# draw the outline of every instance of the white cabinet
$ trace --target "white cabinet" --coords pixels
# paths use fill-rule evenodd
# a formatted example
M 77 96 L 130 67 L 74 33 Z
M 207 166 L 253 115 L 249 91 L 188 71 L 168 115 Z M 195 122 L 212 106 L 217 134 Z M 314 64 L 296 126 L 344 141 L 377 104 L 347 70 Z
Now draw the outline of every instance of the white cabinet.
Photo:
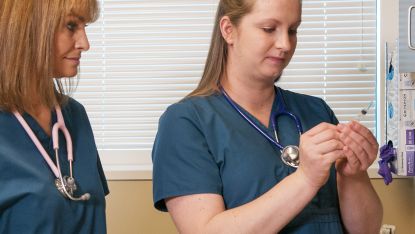
M 404 73 L 415 72 L 415 0 L 399 0 L 399 41 L 398 39 L 399 47 L 399 72 Z

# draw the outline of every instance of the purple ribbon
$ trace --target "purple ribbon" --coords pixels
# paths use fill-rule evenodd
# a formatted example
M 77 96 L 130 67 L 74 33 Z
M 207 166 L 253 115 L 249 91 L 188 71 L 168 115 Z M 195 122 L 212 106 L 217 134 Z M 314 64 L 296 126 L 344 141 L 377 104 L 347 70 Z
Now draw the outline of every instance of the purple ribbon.
M 392 182 L 392 172 L 396 174 L 397 173 L 396 169 L 393 164 L 393 161 L 395 161 L 397 157 L 396 148 L 393 148 L 393 144 L 390 140 L 387 145 L 383 145 L 380 149 L 380 157 L 378 174 L 381 175 L 384 179 L 384 183 L 387 185 Z

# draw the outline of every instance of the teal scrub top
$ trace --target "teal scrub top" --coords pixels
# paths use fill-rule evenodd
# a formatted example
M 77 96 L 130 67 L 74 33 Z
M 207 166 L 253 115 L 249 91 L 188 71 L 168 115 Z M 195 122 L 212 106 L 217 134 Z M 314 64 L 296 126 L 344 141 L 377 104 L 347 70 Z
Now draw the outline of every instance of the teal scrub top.
M 77 202 L 66 199 L 59 193 L 54 184 L 55 176 L 34 144 L 13 114 L 0 111 L 0 229 L 0 233 L 37 233 L 48 234 L 65 233 L 72 234 L 106 233 L 105 202 L 105 195 L 109 193 L 107 184 L 97 151 L 92 130 L 84 107 L 73 99 L 69 99 L 68 103 L 62 107 L 62 111 L 66 125 L 72 137 L 74 161 L 73 166 L 73 172 L 78 188 L 74 195 L 79 196 L 87 192 L 91 194 L 90 200 Z M 30 115 L 24 113 L 23 117 L 31 128 L 54 162 L 55 158 L 51 139 Z M 68 175 L 69 169 L 66 152 L 66 142 L 60 130 L 59 139 L 59 159 L 63 175 Z M 52 112 L 52 123 L 56 122 L 56 113 Z
M 280 151 L 238 114 L 236 110 L 229 104 L 220 92 L 211 96 L 187 98 L 170 106 L 160 118 L 158 131 L 152 153 L 153 165 L 153 187 L 154 205 L 158 209 L 166 212 L 165 199 L 171 197 L 204 193 L 211 193 L 218 194 L 223 197 L 226 209 L 237 207 L 252 201 L 266 192 L 295 170 L 285 165 L 280 158 Z M 340 215 L 334 166 L 328 181 L 312 200 L 280 233 L 343 233 L 343 227 Z M 333 112 L 322 99 L 292 92 L 277 88 L 281 93 L 286 110 L 296 115 L 300 120 L 305 131 L 323 122 L 337 124 L 338 122 Z M 294 144 L 298 146 L 299 138 L 294 119 L 282 115 L 278 120 L 278 134 L 282 145 Z M 265 131 L 272 136 L 273 132 L 272 123 L 268 128 L 263 125 L 251 115 L 243 110 L 248 115 Z M 273 111 L 278 110 L 278 102 L 274 100 Z

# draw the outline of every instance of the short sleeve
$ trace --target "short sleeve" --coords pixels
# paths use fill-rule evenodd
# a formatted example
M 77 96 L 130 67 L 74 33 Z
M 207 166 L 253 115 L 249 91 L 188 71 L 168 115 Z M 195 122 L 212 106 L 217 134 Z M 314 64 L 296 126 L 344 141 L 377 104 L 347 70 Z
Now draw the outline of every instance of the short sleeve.
M 203 123 L 191 103 L 178 103 L 169 107 L 160 119 L 158 132 L 153 147 L 152 155 L 153 163 L 153 192 L 154 206 L 161 211 L 167 211 L 164 199 L 172 197 L 194 194 L 209 193 L 221 194 L 222 188 L 222 184 L 218 166 L 210 152 L 204 133 L 203 129 L 209 127 L 207 123 Z
M 97 154 L 97 167 L 98 171 L 102 186 L 105 196 L 109 194 L 109 189 L 105 175 L 103 169 L 98 152 Z
M 339 122 L 333 111 L 327 104 L 324 100 L 320 99 L 323 104 L 323 105 L 329 116 L 331 123 L 335 125 L 339 124 Z

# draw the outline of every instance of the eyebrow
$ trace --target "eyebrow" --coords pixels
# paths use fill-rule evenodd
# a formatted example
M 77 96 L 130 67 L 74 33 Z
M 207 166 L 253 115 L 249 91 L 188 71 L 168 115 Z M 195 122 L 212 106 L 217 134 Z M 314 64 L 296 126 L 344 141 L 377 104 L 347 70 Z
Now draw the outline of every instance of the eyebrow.
M 72 12 L 67 16 L 71 16 L 79 19 L 80 21 L 85 22 L 85 17 L 78 15 Z
M 273 18 L 267 18 L 260 21 L 263 22 L 267 22 L 271 21 L 276 23 L 278 24 L 282 23 L 280 21 Z M 295 22 L 291 25 L 299 26 L 300 25 L 302 21 L 300 20 Z

